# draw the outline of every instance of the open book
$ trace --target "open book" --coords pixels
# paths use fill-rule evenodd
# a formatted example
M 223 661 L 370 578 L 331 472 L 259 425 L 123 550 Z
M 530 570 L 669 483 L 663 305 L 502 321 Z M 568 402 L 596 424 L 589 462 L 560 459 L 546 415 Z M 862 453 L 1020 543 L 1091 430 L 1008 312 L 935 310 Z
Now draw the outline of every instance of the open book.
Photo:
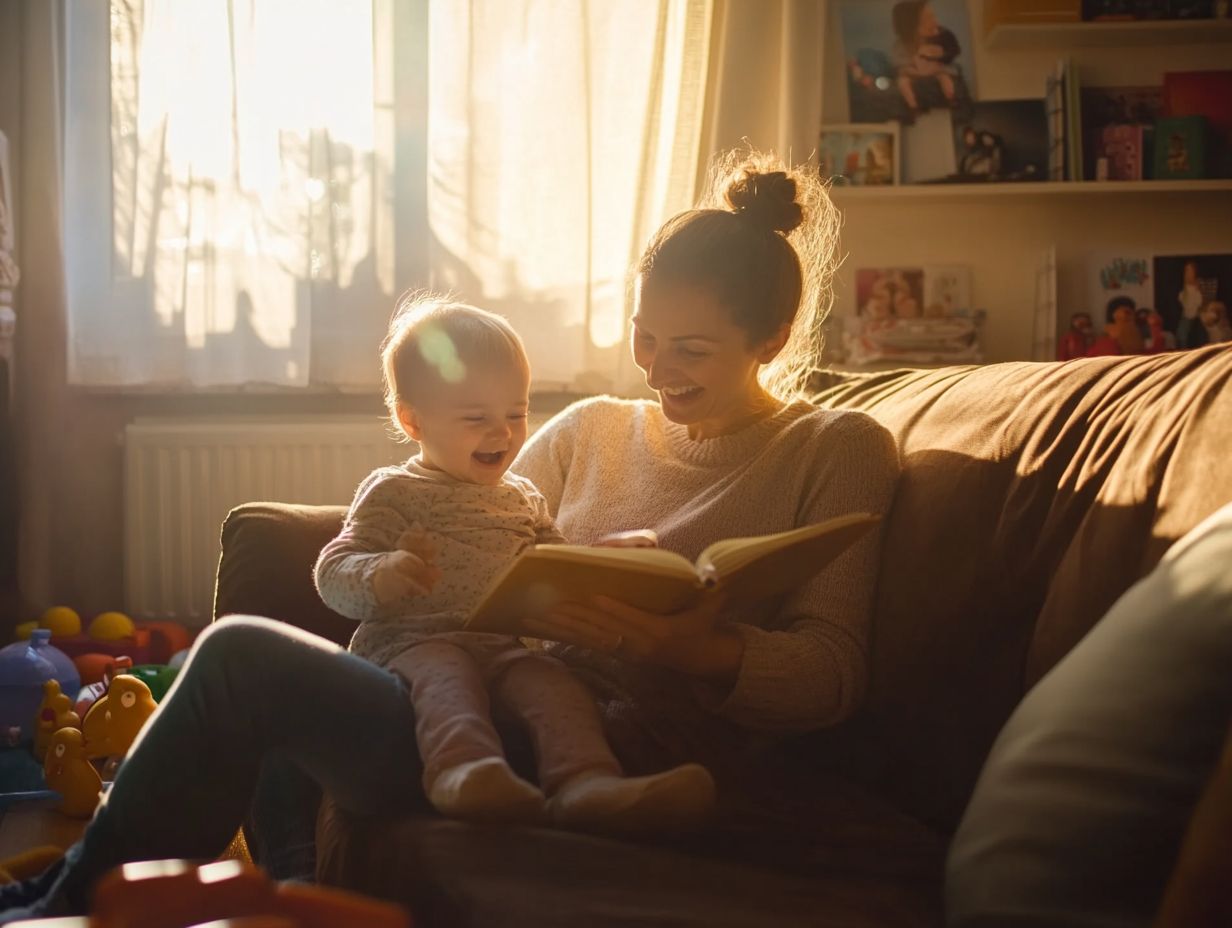
M 679 554 L 660 549 L 547 545 L 530 548 L 498 575 L 464 627 L 468 630 L 520 634 L 522 617 L 542 613 L 560 602 L 588 602 L 592 595 L 603 595 L 648 611 L 667 614 L 693 606 L 707 595 L 723 594 L 728 604 L 760 600 L 792 590 L 809 580 L 873 527 L 881 517 L 865 513 L 853 513 L 789 531 L 756 537 L 723 539 L 707 547 L 693 564 Z

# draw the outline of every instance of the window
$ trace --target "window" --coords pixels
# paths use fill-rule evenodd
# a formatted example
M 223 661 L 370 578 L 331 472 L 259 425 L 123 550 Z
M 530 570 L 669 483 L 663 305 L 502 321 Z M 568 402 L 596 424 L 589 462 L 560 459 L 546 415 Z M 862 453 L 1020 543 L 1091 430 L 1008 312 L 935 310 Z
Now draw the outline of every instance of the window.
M 508 316 L 526 339 L 540 384 L 612 389 L 620 383 L 627 267 L 661 218 L 689 205 L 694 193 L 709 26 L 709 4 L 700 0 L 470 0 L 111 0 L 68 5 L 65 136 L 70 379 L 73 383 L 123 388 L 271 385 L 372 389 L 379 379 L 375 353 L 397 294 L 408 287 L 440 288 Z

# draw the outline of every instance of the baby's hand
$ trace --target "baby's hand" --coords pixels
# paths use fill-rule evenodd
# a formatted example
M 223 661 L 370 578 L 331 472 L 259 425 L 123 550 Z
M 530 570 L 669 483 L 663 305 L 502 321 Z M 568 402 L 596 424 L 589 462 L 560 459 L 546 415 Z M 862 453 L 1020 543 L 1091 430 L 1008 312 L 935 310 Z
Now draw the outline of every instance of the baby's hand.
M 593 546 L 612 547 L 626 547 L 649 548 L 659 547 L 656 533 L 648 529 L 612 533 L 595 541 Z
M 416 556 L 425 564 L 433 564 L 439 552 L 436 544 L 420 523 L 416 522 L 400 535 L 394 545 L 397 550 L 408 552 Z
M 384 555 L 381 563 L 372 574 L 373 593 L 378 605 L 385 605 L 406 597 L 429 594 L 441 577 L 441 570 L 410 551 L 398 550 Z

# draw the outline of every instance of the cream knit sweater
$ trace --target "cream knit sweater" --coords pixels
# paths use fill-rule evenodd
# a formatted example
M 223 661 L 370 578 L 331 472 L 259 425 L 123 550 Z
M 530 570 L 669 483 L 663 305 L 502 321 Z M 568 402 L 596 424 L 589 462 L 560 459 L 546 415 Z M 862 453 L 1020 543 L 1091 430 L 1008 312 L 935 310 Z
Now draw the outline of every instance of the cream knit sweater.
M 890 434 L 865 413 L 822 410 L 800 401 L 737 433 L 701 441 L 690 440 L 685 427 L 669 422 L 655 403 L 601 397 L 573 404 L 544 426 L 525 447 L 512 469 L 536 483 L 570 543 L 587 544 L 610 532 L 649 527 L 658 533 L 661 546 L 692 559 L 716 539 L 778 532 L 854 511 L 888 512 L 898 474 L 897 450 Z M 833 724 L 850 715 L 860 704 L 866 687 L 869 627 L 881 533 L 864 539 L 790 598 L 727 617 L 745 642 L 744 657 L 735 686 L 722 690 L 699 682 L 693 692 L 710 711 L 744 727 L 766 732 L 801 732 Z

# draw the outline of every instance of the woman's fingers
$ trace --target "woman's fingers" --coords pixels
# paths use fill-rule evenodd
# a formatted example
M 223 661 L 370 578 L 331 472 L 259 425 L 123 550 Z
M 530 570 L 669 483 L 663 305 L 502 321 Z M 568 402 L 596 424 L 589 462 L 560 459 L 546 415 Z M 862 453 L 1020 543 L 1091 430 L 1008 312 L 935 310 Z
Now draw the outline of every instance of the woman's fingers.
M 610 618 L 595 610 L 576 604 L 561 604 L 544 614 L 524 623 L 529 630 L 537 636 L 602 651 L 614 652 L 624 644 L 627 636 L 618 628 L 614 627 Z

